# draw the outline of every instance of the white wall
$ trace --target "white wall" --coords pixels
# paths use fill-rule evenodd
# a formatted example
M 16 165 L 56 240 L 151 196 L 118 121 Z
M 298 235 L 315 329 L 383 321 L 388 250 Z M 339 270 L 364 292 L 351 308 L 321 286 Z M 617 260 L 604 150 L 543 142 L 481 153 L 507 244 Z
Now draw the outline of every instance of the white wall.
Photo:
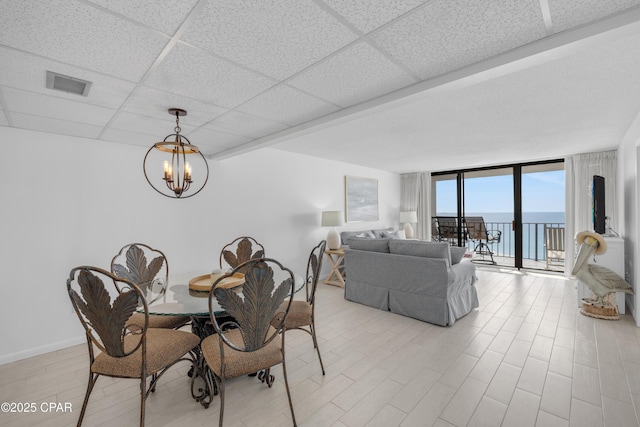
M 618 150 L 619 180 L 622 194 L 618 194 L 619 200 L 623 200 L 623 226 L 620 234 L 625 240 L 625 279 L 634 287 L 635 295 L 626 295 L 626 302 L 638 326 L 640 326 L 640 288 L 637 283 L 640 278 L 640 263 L 636 262 L 635 258 L 638 251 L 638 242 L 640 242 L 640 228 L 638 222 L 638 214 L 640 210 L 638 192 L 639 187 L 638 176 L 638 166 L 640 162 L 640 150 L 637 146 L 640 142 L 640 116 L 638 116 L 626 134 Z
M 84 342 L 84 336 L 66 292 L 66 280 L 72 267 L 88 264 L 108 268 L 112 257 L 125 243 L 142 242 L 164 250 L 172 273 L 207 272 L 216 266 L 221 247 L 240 235 L 251 235 L 265 245 L 267 255 L 276 258 L 298 272 L 304 269 L 309 251 L 329 231 L 319 226 L 321 210 L 344 210 L 344 175 L 378 178 L 380 218 L 377 222 L 345 225 L 339 229 L 364 229 L 397 226 L 400 198 L 400 175 L 392 173 L 270 149 L 265 149 L 221 162 L 210 162 L 210 179 L 204 190 L 195 197 L 182 200 L 169 199 L 157 193 L 147 184 L 142 171 L 142 160 L 147 148 L 0 127 L 0 138 L 4 146 L 0 191 L 2 206 L 0 226 L 1 245 L 0 324 L 1 339 L 0 364 Z

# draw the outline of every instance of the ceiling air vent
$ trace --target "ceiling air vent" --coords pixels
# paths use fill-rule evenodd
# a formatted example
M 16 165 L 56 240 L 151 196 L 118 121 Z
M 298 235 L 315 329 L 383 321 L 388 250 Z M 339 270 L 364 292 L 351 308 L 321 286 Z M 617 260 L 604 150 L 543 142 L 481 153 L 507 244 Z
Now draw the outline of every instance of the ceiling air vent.
M 46 73 L 46 86 L 47 88 L 84 96 L 87 96 L 92 83 L 88 81 L 48 71 Z

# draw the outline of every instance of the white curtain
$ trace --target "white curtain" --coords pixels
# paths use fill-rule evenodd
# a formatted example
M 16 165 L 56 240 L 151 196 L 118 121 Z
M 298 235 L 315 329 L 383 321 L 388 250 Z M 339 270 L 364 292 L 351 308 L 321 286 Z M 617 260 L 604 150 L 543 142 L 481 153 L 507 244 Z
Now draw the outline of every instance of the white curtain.
M 431 195 L 431 175 L 427 172 L 422 172 L 418 173 L 401 174 L 401 198 L 400 205 L 401 211 L 417 211 L 418 222 L 416 226 L 416 236 L 418 239 L 431 240 L 431 211 L 430 207 Z
M 565 158 L 566 237 L 565 246 L 565 275 L 570 276 L 576 252 L 574 237 L 577 232 L 585 230 L 593 230 L 592 217 L 592 183 L 593 175 L 599 175 L 605 177 L 605 199 L 606 215 L 608 219 L 608 226 L 613 230 L 618 230 L 617 197 L 616 198 L 617 156 L 616 151 L 581 154 Z

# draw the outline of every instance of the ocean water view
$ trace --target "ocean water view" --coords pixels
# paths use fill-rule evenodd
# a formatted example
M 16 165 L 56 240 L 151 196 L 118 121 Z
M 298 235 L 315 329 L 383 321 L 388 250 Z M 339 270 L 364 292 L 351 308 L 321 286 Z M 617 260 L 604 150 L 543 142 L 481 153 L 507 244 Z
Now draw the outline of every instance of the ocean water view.
M 546 256 L 545 249 L 544 225 L 560 227 L 564 227 L 565 221 L 565 212 L 523 212 L 523 258 L 535 260 L 545 260 Z M 495 255 L 505 257 L 513 257 L 515 253 L 515 234 L 512 228 L 512 222 L 515 215 L 511 212 L 468 212 L 466 216 L 482 216 L 488 230 L 497 230 L 501 232 L 501 238 L 499 243 L 495 243 L 490 246 Z M 446 212 L 436 214 L 439 216 L 456 216 L 456 213 Z M 473 250 L 473 242 L 467 242 L 467 246 Z

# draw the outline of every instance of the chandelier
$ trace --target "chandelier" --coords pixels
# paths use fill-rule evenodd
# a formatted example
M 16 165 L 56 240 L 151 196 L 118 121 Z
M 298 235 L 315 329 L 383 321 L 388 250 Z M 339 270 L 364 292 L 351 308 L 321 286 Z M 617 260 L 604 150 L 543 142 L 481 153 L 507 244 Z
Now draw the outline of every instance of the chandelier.
M 180 134 L 179 117 L 187 115 L 187 111 L 179 108 L 172 108 L 167 111 L 176 117 L 175 133 L 166 136 L 162 142 L 155 143 L 147 152 L 144 159 L 143 166 L 145 177 L 150 185 L 159 193 L 170 198 L 188 198 L 200 192 L 205 186 L 209 176 L 208 164 L 204 156 L 196 146 L 192 145 L 186 137 Z M 197 162 L 203 166 L 194 169 L 190 161 Z

